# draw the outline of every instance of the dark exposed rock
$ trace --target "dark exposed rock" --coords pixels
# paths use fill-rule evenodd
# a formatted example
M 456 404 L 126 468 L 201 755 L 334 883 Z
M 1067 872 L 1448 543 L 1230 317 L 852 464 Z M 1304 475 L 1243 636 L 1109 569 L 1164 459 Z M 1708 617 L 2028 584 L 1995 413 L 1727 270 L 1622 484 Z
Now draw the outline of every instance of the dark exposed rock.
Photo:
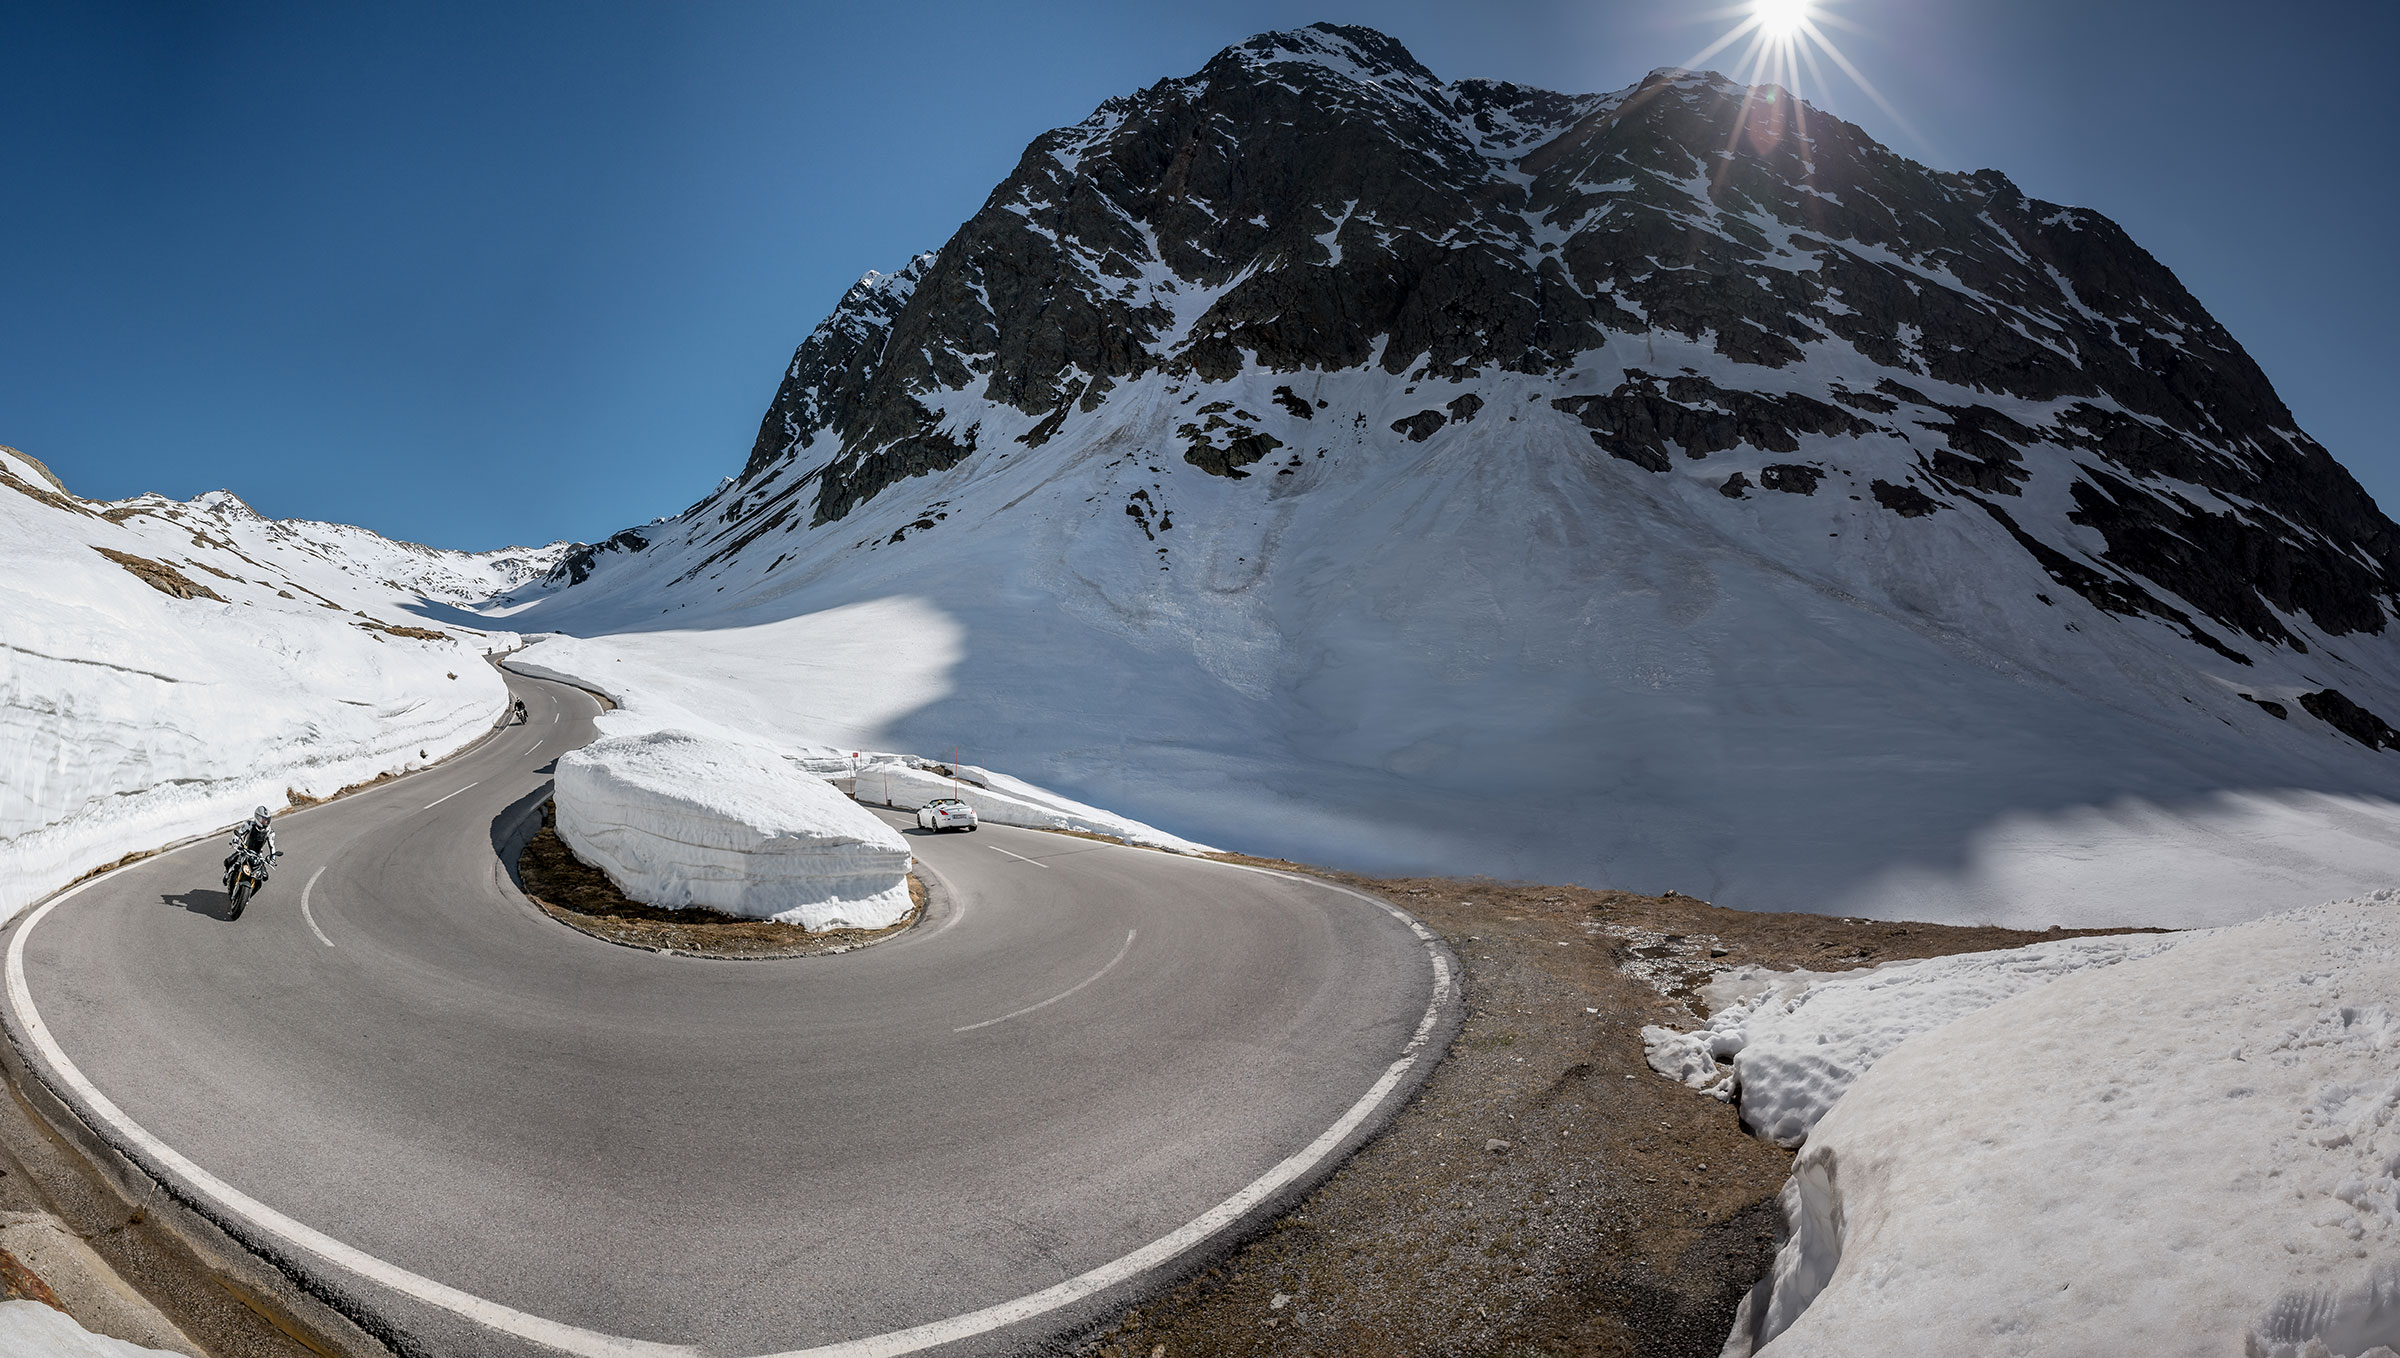
M 2329 688 L 2321 691 L 2300 694 L 2297 700 L 2304 710 L 2356 741 L 2371 748 L 2400 749 L 2400 733 L 2375 714 L 2362 707 L 2337 690 Z
M 1914 486 L 1898 485 L 1878 479 L 1871 482 L 1870 490 L 1876 501 L 1884 507 L 1904 517 L 1918 517 L 1932 514 L 1940 507 L 1939 503 Z
M 1719 486 L 1719 493 L 1729 498 L 1739 499 L 1744 498 L 1750 483 L 1745 473 L 1737 471 Z
M 1226 447 L 1220 448 L 1208 442 L 1195 442 L 1183 456 L 1186 462 L 1211 474 L 1236 479 L 1246 478 L 1250 473 L 1240 469 L 1264 458 L 1282 445 L 1280 440 L 1261 431 L 1235 437 Z
M 1469 421 L 1483 408 L 1484 402 L 1480 396 L 1472 393 L 1465 393 L 1448 402 L 1446 406 L 1450 420 L 1462 423 Z
M 612 552 L 637 553 L 650 546 L 646 536 L 638 529 L 627 529 L 613 535 L 599 544 L 579 544 L 560 558 L 546 578 L 556 584 L 563 576 L 568 584 L 580 584 L 590 576 L 602 554 Z
M 2288 720 L 2288 708 L 2280 702 L 2258 698 L 2248 693 L 2238 695 L 2243 699 L 2251 702 L 2268 714 L 2279 720 Z
M 1282 385 L 1275 388 L 1273 392 L 1273 400 L 1296 418 L 1303 419 L 1313 419 L 1314 410 L 1306 400 L 1297 396 L 1289 385 Z
M 1413 442 L 1423 441 L 1444 426 L 1447 420 L 1444 414 L 1435 410 L 1425 410 L 1391 423 L 1391 428 L 1396 432 L 1404 434 Z
M 1762 467 L 1760 473 L 1761 488 L 1790 494 L 1813 495 L 1825 473 L 1822 469 L 1812 466 L 1792 464 L 1773 464 Z
M 1628 369 L 1625 381 L 1607 395 L 1554 397 L 1553 407 L 1578 418 L 1590 431 L 1594 442 L 1614 455 L 1658 471 L 1668 469 L 1667 447 L 1670 443 L 1694 459 L 1746 444 L 1772 452 L 1798 452 L 1797 433 L 1859 435 L 1873 427 L 1840 408 L 1799 395 L 1769 395 L 1721 388 L 1706 379 L 1679 376 L 1663 382 L 1643 371 Z

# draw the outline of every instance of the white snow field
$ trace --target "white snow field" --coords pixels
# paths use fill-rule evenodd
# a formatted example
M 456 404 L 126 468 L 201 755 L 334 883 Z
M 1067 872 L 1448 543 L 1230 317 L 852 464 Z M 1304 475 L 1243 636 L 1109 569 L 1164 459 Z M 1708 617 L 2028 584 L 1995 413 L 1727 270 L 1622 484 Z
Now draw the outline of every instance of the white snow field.
M 1744 1126 L 1782 1146 L 1796 1147 L 1857 1078 L 1901 1042 L 2011 996 L 2078 972 L 2152 955 L 2198 934 L 2113 935 L 2056 940 L 2018 948 L 1885 963 L 1877 967 L 1843 972 L 1775 971 L 1754 967 L 1726 973 L 1702 989 L 1712 1014 L 1705 1025 L 1689 1033 L 1651 1025 L 1641 1029 L 1647 1060 L 1653 1069 L 1723 1101 L 1737 1101 Z
M 751 627 L 591 637 L 544 636 L 502 662 L 516 672 L 573 683 L 608 696 L 620 709 L 600 715 L 597 726 L 606 736 L 664 729 L 684 730 L 810 762 L 830 773 L 839 761 L 869 769 L 870 802 L 912 810 L 935 795 L 952 795 L 950 780 L 923 781 L 883 741 L 899 718 L 948 692 L 957 651 L 942 613 L 914 601 L 891 599 Z M 1032 828 L 1082 830 L 1161 848 L 1205 852 L 1207 846 L 1012 777 L 979 771 L 989 787 L 960 792 L 987 820 Z
M 901 920 L 913 906 L 906 879 L 913 858 L 903 836 L 835 790 L 828 782 L 749 745 L 677 730 L 609 736 L 558 758 L 555 777 L 556 831 L 580 859 L 605 872 L 630 899 L 667 908 L 705 907 L 744 917 L 773 919 L 817 930 L 833 927 L 880 929 Z
M 110 505 L 67 494 L 35 460 L 0 448 L 0 810 L 0 919 L 99 865 L 237 820 L 258 803 L 275 808 L 440 759 L 485 733 L 506 703 L 504 686 L 483 653 L 514 644 L 514 636 L 433 620 L 453 612 L 434 592 L 458 598 L 518 577 L 540 553 L 447 554 L 383 540 L 361 530 L 265 520 L 222 491 L 185 503 L 149 496 Z
M 152 1355 L 170 1355 L 169 1351 L 144 1347 L 88 1331 L 68 1315 L 36 1300 L 0 1300 L 0 1353 L 12 1358 L 148 1358 Z
M 2019 964 L 2037 984 L 1899 1042 L 1863 1071 L 1809 1132 L 1782 1200 L 1790 1238 L 1743 1308 L 1726 1353 L 1791 1358 L 1954 1352 L 1985 1354 L 2244 1353 L 2261 1358 L 2388 1358 L 2400 1338 L 2400 896 L 2389 891 L 2172 939 L 2172 946 L 2077 967 L 2058 944 L 2036 945 Z M 1913 987 L 1878 968 L 1822 1009 L 1803 1002 L 1791 1017 L 1819 1016 L 1828 1046 L 1862 1048 L 1852 1033 L 1880 999 L 1899 1028 L 2010 988 L 1987 954 Z M 1808 1098 L 1765 1087 L 1778 1078 L 1814 1084 L 1805 1068 L 1767 1069 L 1749 1087 L 1778 1104 Z M 1810 1039 L 1796 1022 L 1776 1039 L 1796 1051 Z
M 1903 520 L 1864 496 L 1874 467 L 1914 456 L 1896 443 L 1804 434 L 1801 454 L 1726 453 L 1657 474 L 1595 452 L 1583 428 L 1539 399 L 1557 385 L 1500 371 L 1402 389 L 1373 369 L 1293 375 L 1256 370 L 1217 384 L 1156 373 L 1122 381 L 1099 411 L 1077 412 L 1037 451 L 1015 444 L 1032 417 L 966 392 L 932 394 L 993 453 L 905 482 L 821 526 L 800 511 L 728 557 L 733 503 L 798 493 L 799 464 L 634 532 L 646 548 L 601 550 L 585 582 L 521 590 L 503 625 L 576 634 L 574 669 L 805 744 L 963 756 L 1198 841 L 1366 870 L 1461 872 L 1686 893 L 1740 907 L 2009 925 L 2220 924 L 2400 882 L 2400 754 L 2367 749 L 2297 709 L 2296 694 L 2335 686 L 2377 712 L 2400 713 L 2400 662 L 2389 636 L 2324 637 L 2304 616 L 2284 619 L 2310 652 L 2255 646 L 2248 667 L 2204 649 L 2157 619 L 2109 616 L 2058 584 L 1987 515 L 1968 509 Z M 1663 332 L 1587 359 L 1601 390 L 1631 365 L 1821 392 L 1836 379 L 1871 388 L 1880 372 L 1844 348 L 1769 374 Z M 1231 482 L 1182 463 L 1175 423 L 1219 399 L 1253 413 L 1302 460 L 1292 474 Z M 1783 459 L 1830 467 L 1817 494 L 1720 495 L 1728 471 Z M 2046 520 L 2078 469 L 2065 449 L 2026 449 L 2023 521 Z M 1392 419 L 1471 393 L 1486 413 L 1416 444 L 1387 429 Z M 1271 389 L 1297 381 L 1302 395 L 1365 414 L 1336 428 L 1279 414 Z M 2039 428 L 2052 411 L 1907 375 L 1939 400 L 1994 403 Z M 1121 508 L 1138 488 L 1173 519 L 1154 544 Z M 2284 704 L 2281 721 L 2241 695 Z

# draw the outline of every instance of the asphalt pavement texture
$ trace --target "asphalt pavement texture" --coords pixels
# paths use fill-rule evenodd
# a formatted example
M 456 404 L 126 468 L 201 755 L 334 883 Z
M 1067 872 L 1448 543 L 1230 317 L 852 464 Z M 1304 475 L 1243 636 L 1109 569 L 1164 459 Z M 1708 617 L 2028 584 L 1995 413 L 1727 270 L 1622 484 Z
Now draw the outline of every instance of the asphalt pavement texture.
M 1426 1020 L 1442 956 L 1399 917 L 1327 886 L 1151 851 L 1001 826 L 935 835 L 894 813 L 937 892 L 924 922 L 903 937 L 844 956 L 722 962 L 617 947 L 548 920 L 511 888 L 499 856 L 506 830 L 546 794 L 553 758 L 590 740 L 598 702 L 576 689 L 510 675 L 530 718 L 431 770 L 278 819 L 282 864 L 240 921 L 227 920 L 218 836 L 136 863 L 21 921 L 28 991 L 52 1040 L 127 1122 L 254 1201 L 347 1247 L 467 1296 L 583 1331 L 597 1353 L 613 1338 L 741 1358 L 869 1339 L 1033 1295 L 1166 1238 L 1319 1140 L 1395 1068 Z M 552 1349 L 359 1271 L 204 1200 L 200 1205 L 403 1353 L 515 1355 Z M 1235 1242 L 1371 1134 L 1422 1082 L 1458 1020 L 1453 992 L 1404 1078 L 1289 1190 L 1208 1241 L 1093 1295 L 929 1351 L 947 1354 L 1037 1351 Z M 177 1170 L 137 1147 L 134 1158 L 172 1182 Z

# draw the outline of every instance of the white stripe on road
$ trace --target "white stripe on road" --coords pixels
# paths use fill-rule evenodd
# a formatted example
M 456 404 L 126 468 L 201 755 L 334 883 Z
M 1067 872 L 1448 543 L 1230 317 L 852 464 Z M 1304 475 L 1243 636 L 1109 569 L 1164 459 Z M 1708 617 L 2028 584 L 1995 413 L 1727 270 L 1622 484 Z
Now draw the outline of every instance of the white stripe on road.
M 312 930 L 323 944 L 328 947 L 336 946 L 318 925 L 313 916 L 311 901 L 314 886 L 324 873 L 329 865 L 319 867 L 304 886 L 302 905 L 304 918 Z
M 1048 865 L 1037 860 L 1013 853 L 996 845 L 987 845 L 996 851 L 1019 860 L 1047 870 Z
M 445 801 L 479 785 L 479 782 L 470 784 L 440 798 L 437 798 L 435 802 L 427 804 L 424 810 L 429 810 Z
M 534 746 L 530 747 L 527 752 L 529 755 L 539 749 L 544 742 L 538 739 Z
M 35 909 L 11 939 L 6 958 L 6 997 L 38 1054 L 95 1117 L 192 1187 L 265 1231 L 388 1289 L 498 1331 L 584 1358 L 692 1358 L 694 1350 L 601 1334 L 532 1315 L 402 1269 L 273 1210 L 210 1174 L 133 1122 L 71 1062 L 38 1013 L 25 977 L 24 951 L 32 932 L 57 905 L 116 874 L 111 871 L 70 889 Z M 1223 1202 L 1153 1243 L 1039 1292 L 947 1319 L 885 1334 L 766 1356 L 770 1358 L 892 1358 L 983 1334 L 1045 1315 L 1162 1266 L 1231 1226 L 1332 1155 L 1398 1087 L 1421 1057 L 1454 990 L 1450 969 L 1437 940 L 1424 943 L 1433 971 L 1434 986 L 1425 1014 L 1402 1054 L 1342 1117 L 1311 1143 Z M 1358 898 L 1381 908 L 1422 936 L 1428 932 L 1399 908 L 1358 891 L 1318 879 L 1217 861 L 1216 865 L 1295 880 Z
M 1176 1231 L 1136 1251 L 1037 1293 L 941 1321 L 867 1338 L 776 1354 L 770 1358 L 891 1358 L 983 1334 L 1049 1313 L 1165 1264 L 1233 1224 L 1335 1152 L 1401 1082 L 1420 1057 L 1452 992 L 1450 970 L 1437 944 L 1426 945 L 1434 970 L 1434 991 L 1427 1010 L 1404 1053 L 1342 1117 L 1307 1147 L 1284 1160 L 1256 1181 Z M 1364 899 L 1400 915 L 1386 903 L 1319 880 L 1317 884 Z
M 1139 931 L 1129 930 L 1126 940 L 1114 958 L 1099 971 L 1065 991 L 1050 998 L 996 1018 L 954 1029 L 954 1034 L 985 1028 L 1041 1009 L 1065 999 L 1102 978 L 1125 958 Z
M 404 1270 L 331 1237 L 258 1202 L 175 1151 L 131 1119 L 106 1096 L 68 1058 L 35 1008 L 26 978 L 23 952 L 32 932 L 57 905 L 113 874 L 106 874 L 74 888 L 37 909 L 12 938 L 6 960 L 6 994 L 22 1026 L 47 1065 L 102 1123 L 183 1183 L 266 1232 L 393 1291 L 510 1335 L 587 1358 L 691 1358 L 692 1349 L 620 1338 L 574 1327 L 516 1310 Z

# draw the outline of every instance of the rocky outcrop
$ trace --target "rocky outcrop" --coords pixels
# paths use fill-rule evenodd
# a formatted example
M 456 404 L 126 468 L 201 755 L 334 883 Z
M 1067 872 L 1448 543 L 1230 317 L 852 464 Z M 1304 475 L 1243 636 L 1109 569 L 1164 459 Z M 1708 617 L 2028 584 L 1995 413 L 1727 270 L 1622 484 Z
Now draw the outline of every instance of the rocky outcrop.
M 1442 81 L 1387 36 L 1360 27 L 1321 25 L 1254 38 L 1038 139 L 953 238 L 892 275 L 866 275 L 795 353 L 739 477 L 683 516 L 709 570 L 769 532 L 835 523 L 908 479 L 1050 446 L 1078 417 L 1114 421 L 1147 447 L 1114 401 L 1134 382 L 1205 393 L 1246 373 L 1287 375 L 1250 412 L 1214 401 L 1183 417 L 1165 457 L 1235 482 L 1308 429 L 1359 428 L 1402 445 L 1481 437 L 1563 415 L 1607 458 L 1662 478 L 1717 458 L 1704 483 L 1732 500 L 1759 488 L 1812 496 L 1827 475 L 1927 533 L 1944 505 L 1981 505 L 2050 577 L 2112 612 L 2165 619 L 2228 656 L 2221 633 L 2299 650 L 2298 617 L 2328 636 L 2380 631 L 2400 600 L 2400 531 L 2293 419 L 2253 361 L 2166 269 L 2104 216 L 2028 197 L 2000 172 L 1942 173 L 1907 160 L 1831 114 L 1709 74 L 1665 69 L 1618 93 L 1569 95 L 1484 80 Z M 1372 419 L 1315 395 L 1325 373 L 1373 374 L 1396 392 Z M 1531 384 L 1504 419 L 1487 408 L 1495 375 Z M 2022 509 L 2037 474 L 2069 478 L 2040 499 L 2072 511 Z M 1297 474 L 1265 478 L 1276 494 L 1306 493 Z M 580 581 L 603 543 L 560 566 Z

